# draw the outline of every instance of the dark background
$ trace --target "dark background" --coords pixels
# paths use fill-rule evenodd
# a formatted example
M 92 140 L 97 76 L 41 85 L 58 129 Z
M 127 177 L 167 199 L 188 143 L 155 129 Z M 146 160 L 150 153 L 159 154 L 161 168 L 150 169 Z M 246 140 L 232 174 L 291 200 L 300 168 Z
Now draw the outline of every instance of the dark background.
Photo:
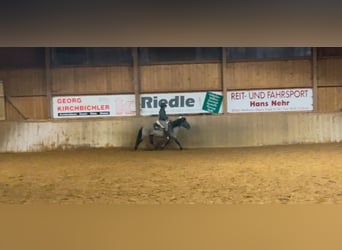
M 342 35 L 340 31 L 342 15 L 340 13 L 342 2 L 329 0 L 325 1 L 282 1 L 278 0 L 270 1 L 263 0 L 221 1 L 140 1 L 136 0 L 114 1 L 91 1 L 87 0 L 79 1 L 68 1 L 64 0 L 54 1 L 33 0 L 29 1 L 11 0 L 2 0 L 0 11 L 0 46 L 46 46 L 50 47 L 61 46 L 75 46 L 124 47 L 135 46 L 139 47 L 174 46 L 202 46 L 257 47 L 261 46 L 268 47 L 278 46 L 285 47 L 342 46 Z

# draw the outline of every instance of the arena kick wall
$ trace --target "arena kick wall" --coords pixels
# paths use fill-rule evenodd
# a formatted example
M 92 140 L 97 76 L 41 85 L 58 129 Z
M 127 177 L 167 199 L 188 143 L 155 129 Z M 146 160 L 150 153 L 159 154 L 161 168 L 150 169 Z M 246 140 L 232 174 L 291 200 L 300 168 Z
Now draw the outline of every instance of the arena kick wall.
M 224 116 L 209 115 L 197 116 L 186 116 L 192 126 L 190 130 L 180 130 L 178 137 L 185 149 L 190 148 L 223 147 L 236 147 L 314 143 L 342 142 L 342 113 L 259 113 L 257 114 L 244 114 Z M 0 152 L 27 152 L 76 148 L 105 148 L 116 147 L 133 149 L 139 127 L 155 120 L 155 117 L 128 117 L 110 119 L 59 121 L 48 121 L 16 122 L 6 121 L 0 123 Z M 141 149 L 148 148 L 147 144 L 141 143 Z M 174 143 L 172 147 L 177 147 Z

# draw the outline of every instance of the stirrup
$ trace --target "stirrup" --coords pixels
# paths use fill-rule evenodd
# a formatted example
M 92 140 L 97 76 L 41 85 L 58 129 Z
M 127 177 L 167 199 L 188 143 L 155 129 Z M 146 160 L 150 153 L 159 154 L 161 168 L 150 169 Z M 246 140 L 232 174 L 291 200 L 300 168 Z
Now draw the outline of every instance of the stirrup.
M 159 123 L 155 122 L 153 126 L 155 128 L 153 129 L 159 130 L 163 129 L 162 125 L 161 127 Z
M 166 137 L 167 140 L 169 140 L 171 136 L 170 137 L 169 131 L 164 129 L 164 133 Z
M 156 124 L 163 129 L 165 129 L 165 127 L 161 124 L 159 120 L 158 120 L 154 123 Z

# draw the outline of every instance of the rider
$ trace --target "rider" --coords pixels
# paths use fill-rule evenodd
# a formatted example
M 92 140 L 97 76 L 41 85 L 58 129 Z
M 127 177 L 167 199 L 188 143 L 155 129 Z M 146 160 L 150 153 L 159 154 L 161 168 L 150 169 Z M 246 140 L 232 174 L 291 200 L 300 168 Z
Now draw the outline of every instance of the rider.
M 164 102 L 163 101 L 160 105 L 159 115 L 159 119 L 156 123 L 163 129 L 165 134 L 167 138 L 168 140 L 170 135 L 169 130 L 169 120 L 167 115 L 165 109 L 167 106 L 168 105 Z

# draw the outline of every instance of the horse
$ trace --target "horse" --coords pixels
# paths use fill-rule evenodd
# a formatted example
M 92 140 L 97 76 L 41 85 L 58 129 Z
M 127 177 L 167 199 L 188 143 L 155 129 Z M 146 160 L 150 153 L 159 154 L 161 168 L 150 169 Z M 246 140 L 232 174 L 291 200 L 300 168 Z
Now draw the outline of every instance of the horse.
M 164 132 L 161 128 L 157 129 L 154 122 L 152 125 L 145 127 L 141 126 L 139 130 L 137 135 L 136 142 L 134 149 L 137 150 L 139 144 L 143 141 L 146 136 L 149 136 L 149 140 L 150 144 L 154 145 L 154 143 L 153 139 L 156 135 L 156 137 L 161 137 L 165 139 L 165 143 L 162 145 L 162 149 L 163 149 L 168 145 L 171 140 L 174 140 L 177 144 L 178 145 L 180 150 L 184 149 L 183 148 L 177 138 L 177 134 L 180 128 L 182 127 L 188 129 L 192 128 L 191 127 L 189 123 L 188 123 L 185 117 L 181 116 L 174 120 L 175 121 L 170 120 L 169 125 L 169 135 L 171 136 L 166 136 Z

